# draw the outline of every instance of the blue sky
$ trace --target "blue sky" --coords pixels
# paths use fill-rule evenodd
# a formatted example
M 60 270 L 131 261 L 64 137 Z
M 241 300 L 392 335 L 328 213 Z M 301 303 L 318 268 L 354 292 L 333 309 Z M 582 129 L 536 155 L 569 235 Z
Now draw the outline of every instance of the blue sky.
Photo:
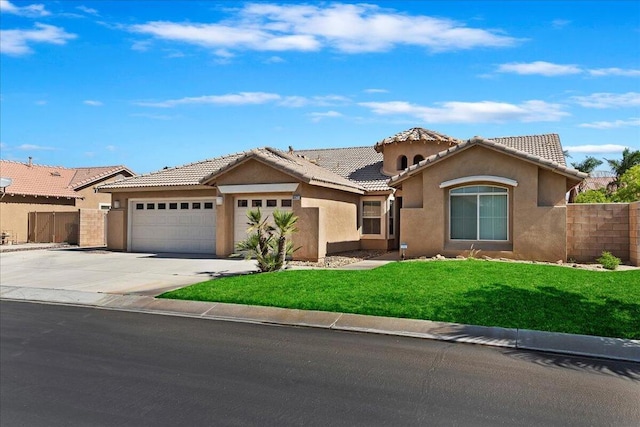
M 31 155 L 35 163 L 68 167 L 124 164 L 139 174 L 262 146 L 298 149 L 365 146 L 417 125 L 464 140 L 476 135 L 491 137 L 558 133 L 572 163 L 589 155 L 599 158 L 619 159 L 624 146 L 640 150 L 640 1 L 434 1 L 339 3 L 328 2 L 86 1 L 0 1 L 0 147 L 2 159 L 25 161 Z

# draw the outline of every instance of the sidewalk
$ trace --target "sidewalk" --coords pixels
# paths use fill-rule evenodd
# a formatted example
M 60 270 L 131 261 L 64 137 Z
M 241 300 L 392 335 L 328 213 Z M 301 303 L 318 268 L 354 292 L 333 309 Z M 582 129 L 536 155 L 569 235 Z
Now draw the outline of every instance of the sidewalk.
M 264 324 L 273 324 L 381 334 L 503 347 L 629 361 L 640 363 L 640 340 L 634 340 L 556 333 L 527 330 L 477 326 L 409 319 L 391 318 L 351 314 L 220 303 L 160 299 L 148 296 L 110 294 L 78 291 L 0 286 L 0 300 L 24 301 L 89 307 L 164 315 L 182 316 L 213 320 L 220 320 Z

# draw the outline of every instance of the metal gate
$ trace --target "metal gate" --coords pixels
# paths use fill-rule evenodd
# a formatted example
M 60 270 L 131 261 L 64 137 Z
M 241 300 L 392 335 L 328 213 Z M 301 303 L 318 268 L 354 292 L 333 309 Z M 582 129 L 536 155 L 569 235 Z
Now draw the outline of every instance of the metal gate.
M 77 245 L 79 238 L 78 234 L 79 228 L 80 216 L 79 211 L 75 212 L 29 212 L 28 228 L 29 232 L 28 237 L 28 242 L 39 243 L 67 243 Z

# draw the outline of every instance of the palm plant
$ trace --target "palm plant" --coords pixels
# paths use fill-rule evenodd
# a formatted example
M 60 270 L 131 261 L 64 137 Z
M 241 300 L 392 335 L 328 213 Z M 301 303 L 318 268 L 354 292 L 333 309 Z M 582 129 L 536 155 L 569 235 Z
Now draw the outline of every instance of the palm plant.
M 623 150 L 621 160 L 612 160 L 606 159 L 609 165 L 613 171 L 616 175 L 616 179 L 612 184 L 615 189 L 619 188 L 620 183 L 620 179 L 624 173 L 632 167 L 640 164 L 640 150 L 631 151 L 628 147 Z

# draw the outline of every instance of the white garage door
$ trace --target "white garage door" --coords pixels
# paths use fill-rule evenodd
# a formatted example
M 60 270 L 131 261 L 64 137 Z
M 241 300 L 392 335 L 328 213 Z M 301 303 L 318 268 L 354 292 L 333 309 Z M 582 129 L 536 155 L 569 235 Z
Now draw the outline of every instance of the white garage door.
M 239 196 L 235 198 L 234 231 L 234 245 L 247 238 L 248 221 L 247 212 L 251 210 L 255 210 L 259 208 L 263 218 L 268 215 L 269 217 L 269 223 L 273 224 L 273 220 L 272 215 L 274 210 L 285 211 L 292 211 L 292 199 L 290 195 L 282 194 L 263 194 L 265 195 L 243 197 L 245 196 Z
M 216 207 L 214 199 L 187 199 L 169 201 L 147 200 L 133 201 L 131 207 L 131 231 L 130 250 L 136 252 L 208 253 L 215 254 L 216 232 Z

